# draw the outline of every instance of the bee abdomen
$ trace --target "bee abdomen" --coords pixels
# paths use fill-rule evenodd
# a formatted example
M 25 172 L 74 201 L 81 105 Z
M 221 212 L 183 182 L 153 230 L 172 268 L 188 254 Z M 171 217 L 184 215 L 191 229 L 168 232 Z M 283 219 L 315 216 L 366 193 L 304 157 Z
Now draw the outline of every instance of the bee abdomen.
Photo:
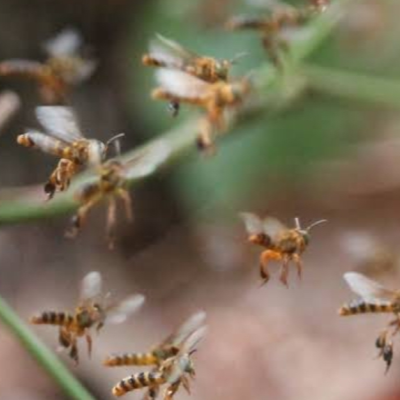
M 139 366 L 152 365 L 157 364 L 157 358 L 151 353 L 128 353 L 124 354 L 118 355 L 113 355 L 109 357 L 104 361 L 104 365 L 109 366 L 120 366 L 135 365 Z
M 165 379 L 164 379 L 162 374 L 158 372 L 157 373 L 147 372 L 142 372 L 123 379 L 116 385 L 113 387 L 112 391 L 113 395 L 117 396 L 121 396 L 133 390 L 145 387 L 164 383 Z
M 393 312 L 393 308 L 392 304 L 388 302 L 384 303 L 378 303 L 380 302 L 372 303 L 368 303 L 362 300 L 359 300 L 346 304 L 339 309 L 339 314 L 342 316 L 346 316 L 365 313 L 376 313 Z
M 34 316 L 29 320 L 33 324 L 46 324 L 64 326 L 69 324 L 73 322 L 73 316 L 67 313 L 61 312 L 48 311 L 36 316 Z

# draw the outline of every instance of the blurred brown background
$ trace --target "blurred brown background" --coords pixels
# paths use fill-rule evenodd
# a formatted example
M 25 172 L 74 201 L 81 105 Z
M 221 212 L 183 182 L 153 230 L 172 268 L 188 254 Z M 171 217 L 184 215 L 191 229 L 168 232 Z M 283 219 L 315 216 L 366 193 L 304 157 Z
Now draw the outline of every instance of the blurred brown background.
M 375 360 L 374 341 L 386 322 L 385 316 L 366 316 L 343 319 L 337 317 L 336 308 L 353 297 L 341 277 L 345 271 L 366 267 L 362 255 L 374 256 L 381 247 L 393 262 L 381 269 L 378 261 L 365 272 L 393 288 L 400 287 L 398 263 L 400 171 L 398 167 L 400 122 L 398 111 L 309 91 L 278 115 L 260 117 L 218 143 L 218 154 L 213 158 L 199 157 L 194 150 L 178 163 L 133 189 L 135 222 L 129 226 L 121 212 L 115 252 L 108 252 L 104 237 L 104 207 L 93 210 L 81 235 L 73 242 L 62 237 L 70 215 L 33 223 L 2 227 L 0 234 L 0 291 L 23 318 L 43 309 L 69 309 L 75 305 L 80 279 L 90 270 L 102 271 L 108 289 L 118 297 L 136 291 L 148 297 L 143 309 L 123 326 L 107 326 L 95 341 L 93 359 L 88 361 L 82 342 L 81 363 L 76 369 L 64 353 L 61 357 L 99 399 L 112 399 L 110 388 L 121 378 L 141 369 L 128 368 L 106 369 L 100 365 L 106 353 L 124 351 L 145 351 L 198 308 L 208 312 L 209 333 L 195 357 L 197 376 L 191 398 L 196 399 L 393 399 L 400 398 L 398 378 L 400 365 L 396 342 L 394 364 L 386 377 L 382 360 Z M 89 135 L 103 140 L 118 132 L 127 132 L 122 147 L 126 151 L 180 122 L 169 118 L 164 105 L 149 100 L 153 71 L 141 67 L 140 58 L 155 31 L 176 39 L 197 52 L 227 58 L 243 51 L 250 53 L 233 72 L 237 76 L 267 61 L 256 35 L 225 33 L 221 24 L 230 14 L 259 11 L 254 1 L 156 0 L 143 2 L 124 0 L 2 0 L 0 6 L 0 60 L 12 58 L 44 59 L 39 44 L 66 27 L 75 27 L 82 33 L 99 65 L 94 76 L 75 91 L 71 101 Z M 394 79 L 399 78 L 399 4 L 394 0 L 356 0 L 334 34 L 315 53 L 309 63 Z M 281 285 L 275 273 L 269 284 L 260 289 L 257 265 L 258 249 L 249 246 L 238 213 L 245 210 L 274 215 L 290 225 L 297 215 L 305 225 L 324 217 L 330 222 L 314 230 L 311 246 L 304 256 L 305 272 L 300 283 L 292 270 L 289 290 Z M 28 126 L 37 126 L 33 111 L 40 101 L 32 84 L 2 78 L 0 88 L 18 91 L 24 107 L 0 135 L 0 185 L 2 189 L 42 182 L 54 166 L 54 158 L 15 145 L 15 137 Z M 0 330 L 0 399 L 59 399 L 64 397 L 6 330 Z M 56 349 L 56 329 L 35 326 L 34 331 Z M 372 240 L 360 252 L 358 239 Z M 126 396 L 141 399 L 140 391 Z M 176 398 L 188 398 L 183 391 Z

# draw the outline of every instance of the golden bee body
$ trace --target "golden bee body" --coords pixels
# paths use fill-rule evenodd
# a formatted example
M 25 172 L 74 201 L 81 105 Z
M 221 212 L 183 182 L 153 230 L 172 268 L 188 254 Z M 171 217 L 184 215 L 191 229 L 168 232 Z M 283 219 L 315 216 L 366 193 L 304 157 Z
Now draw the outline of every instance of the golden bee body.
M 280 277 L 281 282 L 287 286 L 288 270 L 289 262 L 293 261 L 297 268 L 299 278 L 301 278 L 302 270 L 302 263 L 301 256 L 308 246 L 310 238 L 309 232 L 311 228 L 325 221 L 321 220 L 311 224 L 307 229 L 302 229 L 297 218 L 295 220 L 296 224 L 296 228 L 288 228 L 275 218 L 269 217 L 262 219 L 252 213 L 245 212 L 240 214 L 243 220 L 248 234 L 248 241 L 253 244 L 263 247 L 265 249 L 260 256 L 260 275 L 263 280 L 263 284 L 267 283 L 270 277 L 267 267 L 270 261 L 282 261 Z

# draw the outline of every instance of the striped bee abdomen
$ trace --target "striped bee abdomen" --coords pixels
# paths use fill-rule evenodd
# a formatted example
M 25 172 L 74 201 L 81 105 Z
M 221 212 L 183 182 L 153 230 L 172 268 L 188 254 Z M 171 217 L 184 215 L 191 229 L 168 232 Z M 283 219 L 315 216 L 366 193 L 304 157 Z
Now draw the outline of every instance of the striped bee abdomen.
M 121 396 L 131 391 L 145 387 L 162 384 L 166 381 L 162 373 L 158 372 L 142 372 L 128 377 L 121 380 L 118 384 L 113 387 L 112 391 L 113 395 L 117 396 Z
M 152 353 L 125 353 L 127 354 L 113 355 L 109 356 L 104 362 L 104 365 L 109 366 L 123 366 L 134 365 L 138 366 L 157 365 L 158 361 L 157 357 Z
M 60 312 L 48 311 L 32 317 L 29 321 L 33 324 L 45 324 L 63 326 L 71 324 L 73 321 L 73 316 L 70 314 L 64 312 Z
M 343 305 L 339 310 L 339 315 L 344 316 L 354 315 L 358 314 L 367 313 L 378 313 L 393 312 L 393 304 L 390 302 L 373 302 L 375 303 L 369 302 L 369 303 L 361 299 L 360 300 L 356 300 L 347 304 Z

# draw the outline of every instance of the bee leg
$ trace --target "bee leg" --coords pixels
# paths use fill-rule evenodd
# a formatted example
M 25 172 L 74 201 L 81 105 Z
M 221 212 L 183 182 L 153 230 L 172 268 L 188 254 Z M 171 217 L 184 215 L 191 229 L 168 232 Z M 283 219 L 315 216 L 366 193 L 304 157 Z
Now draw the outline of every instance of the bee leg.
M 173 100 L 168 103 L 168 108 L 173 118 L 176 118 L 179 114 L 180 109 L 180 105 L 179 101 L 175 101 Z
M 212 137 L 213 131 L 213 127 L 211 122 L 207 119 L 204 120 L 200 122 L 200 131 L 196 140 L 196 145 L 199 151 L 204 152 L 208 155 L 213 155 L 211 154 L 215 153 L 215 149 Z
M 286 256 L 284 256 L 282 262 L 280 277 L 280 281 L 287 287 L 288 287 L 288 279 L 287 281 L 289 270 L 289 258 Z
M 190 383 L 187 377 L 185 376 L 184 375 L 181 379 L 181 382 L 184 388 L 189 395 L 191 394 L 190 387 Z
M 292 258 L 297 268 L 298 276 L 299 279 L 303 278 L 302 277 L 302 273 L 303 265 L 300 257 L 299 254 L 295 253 L 292 256 Z
M 159 393 L 159 386 L 151 386 L 153 387 L 149 387 L 149 388 L 145 394 L 143 399 L 146 400 L 152 400 L 156 399 Z
M 262 285 L 266 284 L 269 280 L 270 279 L 270 275 L 267 268 L 269 260 L 274 260 L 278 261 L 282 259 L 281 254 L 276 252 L 272 250 L 266 250 L 261 253 L 260 258 L 260 275 L 263 280 L 263 281 Z
M 114 199 L 113 197 L 109 199 L 109 202 L 107 214 L 106 233 L 108 244 L 109 249 L 112 250 L 114 247 L 114 230 L 116 222 L 116 204 L 115 197 Z
M 59 332 L 59 336 L 58 341 L 62 348 L 67 348 L 70 346 L 71 342 L 71 337 L 68 331 L 67 332 L 64 328 L 60 328 Z
M 133 219 L 132 206 L 132 200 L 129 191 L 125 189 L 121 189 L 118 193 L 119 195 L 122 199 L 124 204 L 125 210 L 126 215 L 129 222 L 130 220 L 130 223 Z
M 75 335 L 72 339 L 71 343 L 71 347 L 69 355 L 75 362 L 76 365 L 80 364 L 79 363 L 79 356 L 78 354 L 77 339 Z
M 86 216 L 89 211 L 94 205 L 95 204 L 97 199 L 96 200 L 92 200 L 87 203 L 80 206 L 76 214 L 72 217 L 71 222 L 72 226 L 66 231 L 65 236 L 69 238 L 74 238 L 78 234 L 84 223 L 86 218 Z
M 178 381 L 168 386 L 165 390 L 164 396 L 164 400 L 171 400 L 178 389 L 181 382 L 178 379 Z
M 87 344 L 89 358 L 91 358 L 92 350 L 92 339 L 90 333 L 86 332 L 85 336 Z

